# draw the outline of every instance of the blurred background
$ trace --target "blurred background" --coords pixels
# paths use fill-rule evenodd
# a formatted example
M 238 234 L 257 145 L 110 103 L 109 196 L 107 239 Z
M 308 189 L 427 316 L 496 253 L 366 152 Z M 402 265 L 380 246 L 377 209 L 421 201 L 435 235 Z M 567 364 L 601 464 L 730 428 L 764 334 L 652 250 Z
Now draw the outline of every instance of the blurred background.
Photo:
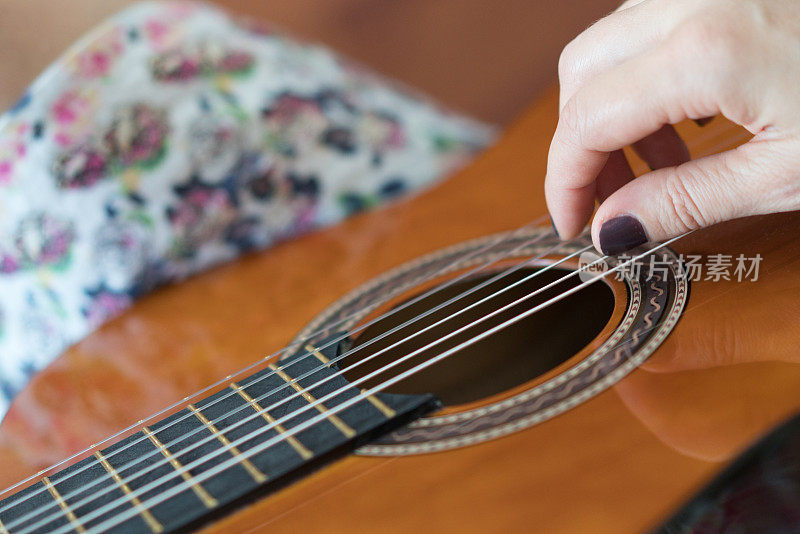
M 561 48 L 576 34 L 615 7 L 619 0 L 292 0 L 275 1 L 254 0 L 225 0 L 215 2 L 237 13 L 262 19 L 306 40 L 322 43 L 381 72 L 427 93 L 448 106 L 465 111 L 478 118 L 502 125 L 507 124 L 542 90 L 555 81 L 557 60 Z M 66 3 L 47 0 L 3 0 L 0 4 L 0 110 L 8 108 L 39 73 L 75 40 L 97 23 L 132 2 L 128 0 L 72 0 Z

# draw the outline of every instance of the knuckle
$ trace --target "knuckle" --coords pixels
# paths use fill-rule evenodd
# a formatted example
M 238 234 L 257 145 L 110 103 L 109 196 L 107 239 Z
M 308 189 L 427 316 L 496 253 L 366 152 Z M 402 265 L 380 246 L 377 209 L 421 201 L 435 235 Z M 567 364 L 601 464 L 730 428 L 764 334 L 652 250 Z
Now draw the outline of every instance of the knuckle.
M 704 69 L 713 73 L 716 80 L 723 84 L 729 81 L 729 76 L 734 73 L 741 53 L 740 24 L 732 14 L 710 8 L 698 14 L 691 20 L 681 25 L 673 32 L 671 43 L 683 56 L 683 58 Z
M 704 208 L 703 202 L 691 191 L 686 186 L 686 179 L 677 173 L 667 178 L 664 183 L 663 213 L 666 220 L 675 225 L 680 232 L 708 226 L 714 222 L 712 218 Z
M 578 59 L 578 37 L 564 47 L 559 57 L 558 64 L 558 73 L 559 79 L 562 84 L 571 84 L 576 82 L 580 76 L 580 63 Z
M 666 47 L 667 59 L 670 65 L 680 67 L 676 75 L 680 83 L 699 90 L 698 84 L 702 84 L 701 92 L 713 99 L 713 105 L 736 120 L 745 122 L 753 120 L 753 110 L 749 108 L 746 99 L 742 98 L 742 82 L 753 63 L 754 58 L 746 43 L 750 42 L 747 17 L 742 14 L 746 8 L 731 6 L 725 11 L 712 3 L 689 20 L 677 27 L 668 38 Z
M 560 113 L 560 125 L 564 140 L 570 142 L 571 144 L 580 146 L 584 138 L 587 127 L 586 120 L 586 114 L 581 113 L 579 100 L 574 97 L 566 102 Z

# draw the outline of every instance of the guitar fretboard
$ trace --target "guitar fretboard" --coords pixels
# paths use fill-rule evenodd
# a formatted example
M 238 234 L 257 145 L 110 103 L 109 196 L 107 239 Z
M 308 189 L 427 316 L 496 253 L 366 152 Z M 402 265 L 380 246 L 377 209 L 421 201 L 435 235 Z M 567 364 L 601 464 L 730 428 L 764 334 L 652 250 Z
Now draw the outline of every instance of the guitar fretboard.
M 0 533 L 84 532 L 105 531 L 159 533 L 195 527 L 243 503 L 283 486 L 305 473 L 347 453 L 359 445 L 438 407 L 438 401 L 431 395 L 398 395 L 381 393 L 367 397 L 337 373 L 339 369 L 328 361 L 338 353 L 334 344 L 324 351 L 313 350 L 309 357 L 304 350 L 277 365 L 270 366 L 158 422 L 89 457 L 30 486 L 0 503 Z M 318 421 L 291 435 L 292 429 L 316 417 Z M 352 405 L 331 414 L 333 408 L 350 401 Z M 310 405 L 337 391 L 335 395 L 314 406 Z M 275 443 L 260 451 L 269 442 Z

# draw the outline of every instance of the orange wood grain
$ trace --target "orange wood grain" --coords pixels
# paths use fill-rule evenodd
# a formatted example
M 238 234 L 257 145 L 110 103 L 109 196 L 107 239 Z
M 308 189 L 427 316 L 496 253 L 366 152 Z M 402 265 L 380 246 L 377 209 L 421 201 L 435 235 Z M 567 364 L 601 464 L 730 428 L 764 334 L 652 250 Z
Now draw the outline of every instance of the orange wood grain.
M 686 312 L 673 333 L 646 363 L 612 388 L 556 418 L 504 438 L 448 452 L 400 458 L 349 457 L 213 525 L 209 532 L 326 532 L 431 530 L 469 532 L 518 530 L 610 532 L 640 531 L 656 524 L 751 441 L 800 407 L 800 328 L 797 324 L 800 289 L 799 213 L 739 220 L 691 235 L 672 247 L 682 253 L 763 255 L 759 282 L 694 282 Z M 401 262 L 469 238 L 520 226 L 545 212 L 542 190 L 547 146 L 556 120 L 556 92 L 551 92 L 511 128 L 502 140 L 466 170 L 423 195 L 244 259 L 146 297 L 130 310 L 67 352 L 18 397 L 0 429 L 0 485 L 5 486 L 149 414 L 283 346 L 315 314 L 349 290 Z M 678 128 L 698 154 L 747 138 L 718 119 L 704 129 L 688 124 Z

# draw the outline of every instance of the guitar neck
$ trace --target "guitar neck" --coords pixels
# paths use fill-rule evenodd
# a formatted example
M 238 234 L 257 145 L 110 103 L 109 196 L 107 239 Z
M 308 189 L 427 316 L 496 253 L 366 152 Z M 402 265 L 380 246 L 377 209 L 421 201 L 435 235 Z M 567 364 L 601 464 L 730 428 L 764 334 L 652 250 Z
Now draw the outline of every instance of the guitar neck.
M 437 408 L 439 402 L 432 395 L 402 395 L 379 393 L 368 396 L 345 380 L 329 360 L 337 355 L 338 343 L 321 342 L 321 350 L 311 347 L 237 382 L 231 382 L 228 387 L 138 431 L 119 442 L 0 501 L 0 532 L 84 532 L 96 529 L 132 532 L 168 532 L 198 526 L 241 504 L 283 486 L 298 477 L 352 451 L 357 446 Z

